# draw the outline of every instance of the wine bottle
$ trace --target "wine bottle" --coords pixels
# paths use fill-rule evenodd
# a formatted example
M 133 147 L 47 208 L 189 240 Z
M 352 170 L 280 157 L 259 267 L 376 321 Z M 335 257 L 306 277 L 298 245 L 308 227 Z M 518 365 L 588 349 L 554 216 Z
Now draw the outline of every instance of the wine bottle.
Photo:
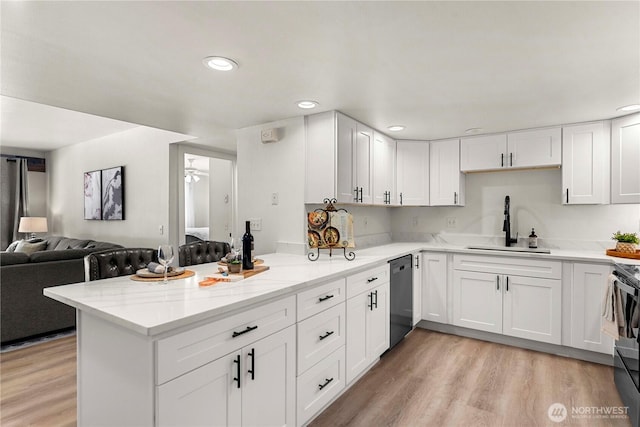
M 250 270 L 254 268 L 253 261 L 253 256 L 252 258 L 254 243 L 254 239 L 250 231 L 250 221 L 246 221 L 245 233 L 242 238 L 242 264 L 244 270 Z

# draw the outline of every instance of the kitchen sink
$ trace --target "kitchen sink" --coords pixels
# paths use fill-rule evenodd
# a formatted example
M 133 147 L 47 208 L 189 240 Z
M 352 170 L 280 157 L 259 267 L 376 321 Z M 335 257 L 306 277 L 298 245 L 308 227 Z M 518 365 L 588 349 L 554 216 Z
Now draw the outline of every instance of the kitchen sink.
M 520 247 L 492 246 L 488 246 L 479 245 L 475 246 L 467 246 L 466 249 L 479 250 L 489 250 L 511 252 L 518 252 L 535 253 L 550 254 L 550 250 L 548 249 Z

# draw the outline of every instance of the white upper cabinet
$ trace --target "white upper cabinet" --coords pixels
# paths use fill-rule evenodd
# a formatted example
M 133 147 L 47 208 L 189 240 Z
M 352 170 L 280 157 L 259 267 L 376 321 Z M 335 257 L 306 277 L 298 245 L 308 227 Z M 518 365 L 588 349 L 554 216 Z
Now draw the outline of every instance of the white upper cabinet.
M 305 183 L 305 203 L 323 203 L 324 198 L 336 198 L 336 162 L 337 120 L 335 111 L 331 111 L 323 113 L 316 114 L 305 117 L 306 146 Z
M 336 178 L 337 192 L 336 197 L 339 203 L 356 203 L 359 199 L 359 194 L 357 194 L 354 168 L 354 164 L 356 160 L 356 149 L 358 144 L 356 140 L 357 130 L 357 122 L 350 118 L 341 114 L 337 114 L 336 121 L 336 131 L 337 137 L 336 141 L 337 149 L 337 159 Z
M 562 181 L 563 185 L 562 204 L 609 204 L 610 173 L 610 122 L 601 122 L 568 126 L 563 127 L 562 146 Z
M 377 205 L 397 205 L 396 194 L 396 141 L 374 130 L 373 155 L 373 171 L 372 175 L 373 185 L 373 203 Z
M 429 206 L 429 171 L 430 167 L 429 154 L 429 150 L 430 144 L 426 141 L 397 141 L 396 150 L 396 176 L 397 194 L 396 203 L 405 206 Z
M 635 115 L 626 116 L 612 121 L 611 160 L 611 203 L 640 203 L 640 114 L 633 114 Z
M 460 143 L 458 139 L 450 139 L 430 142 L 430 206 L 464 206 L 465 201 L 464 196 L 464 175 L 460 173 Z
M 460 168 L 462 172 L 496 170 L 516 168 L 533 168 L 559 166 L 561 162 L 561 127 L 553 128 L 539 129 L 492 135 L 463 138 L 461 144 Z

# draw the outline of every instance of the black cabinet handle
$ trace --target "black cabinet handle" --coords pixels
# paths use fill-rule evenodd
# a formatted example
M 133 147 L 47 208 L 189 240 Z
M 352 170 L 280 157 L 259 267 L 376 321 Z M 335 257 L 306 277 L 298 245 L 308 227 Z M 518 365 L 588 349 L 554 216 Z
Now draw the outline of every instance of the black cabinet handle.
M 373 294 L 371 291 L 368 295 L 369 301 L 368 306 L 370 309 L 371 312 L 373 309 Z
M 233 381 L 237 381 L 237 388 L 240 388 L 241 386 L 240 378 L 241 376 L 240 357 L 240 355 L 237 355 L 237 356 L 232 363 L 237 364 L 237 377 L 233 378 Z
M 457 203 L 458 196 L 457 198 L 457 192 L 454 192 L 454 205 L 457 205 L 458 201 Z
M 328 337 L 334 333 L 334 331 L 327 331 L 325 335 L 319 336 L 319 339 L 322 340 L 326 339 Z
M 331 295 L 327 295 L 323 297 L 321 297 L 319 298 L 319 302 L 322 302 L 330 299 L 334 297 L 334 296 L 332 293 Z
M 367 282 L 370 283 L 376 280 L 378 280 L 378 278 L 376 277 L 371 278 L 367 279 Z
M 568 205 L 569 201 L 569 188 L 567 188 L 566 191 L 566 202 Z
M 378 308 L 378 297 L 377 290 L 372 293 L 372 305 L 376 307 L 374 308 Z M 373 296 L 375 296 L 375 303 L 373 300 Z
M 416 263 L 415 265 L 416 269 L 419 269 L 419 255 L 416 255 Z
M 251 359 L 251 369 L 247 371 L 250 375 L 251 373 L 251 379 L 254 380 L 255 378 L 255 350 L 256 349 L 252 348 L 248 355 Z
M 358 202 L 358 188 L 357 186 L 354 190 L 355 194 L 354 200 L 356 201 L 354 202 Z
M 501 153 L 501 167 L 504 167 L 504 153 Z
M 506 290 L 508 293 L 509 289 L 509 278 L 507 275 L 506 280 Z
M 359 201 L 361 204 L 363 201 L 363 189 L 361 186 L 359 190 L 360 194 Z
M 254 330 L 258 328 L 257 324 L 256 326 L 251 326 L 253 327 L 247 326 L 247 328 L 246 329 L 240 332 L 238 332 L 234 331 L 232 335 L 233 338 L 244 334 Z
M 499 292 L 500 288 L 500 276 L 498 275 L 496 277 L 497 289 Z
M 404 204 L 403 203 L 403 194 L 401 191 L 399 195 L 400 201 L 400 205 Z
M 327 386 L 327 385 L 333 381 L 333 378 L 329 378 L 331 379 L 325 379 L 325 383 L 323 384 L 318 385 L 319 389 L 320 390 L 321 390 Z
M 510 166 L 513 166 L 513 153 L 509 153 L 510 157 Z

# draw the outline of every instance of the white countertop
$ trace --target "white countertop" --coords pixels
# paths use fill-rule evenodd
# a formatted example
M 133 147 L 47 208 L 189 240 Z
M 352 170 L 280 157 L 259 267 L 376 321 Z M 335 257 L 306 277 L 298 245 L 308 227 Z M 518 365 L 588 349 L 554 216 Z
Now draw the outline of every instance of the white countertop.
M 208 275 L 217 272 L 217 262 L 186 267 L 196 273 L 194 277 L 170 281 L 166 286 L 161 282 L 140 282 L 131 280 L 131 276 L 45 288 L 44 295 L 144 335 L 152 336 L 265 301 L 272 298 L 299 291 L 313 285 L 372 267 L 387 261 L 413 252 L 424 251 L 467 253 L 482 255 L 522 257 L 566 261 L 633 264 L 640 265 L 640 261 L 610 257 L 598 252 L 582 252 L 574 250 L 552 250 L 551 254 L 505 252 L 488 250 L 473 250 L 453 245 L 414 242 L 410 243 L 395 243 L 354 251 L 357 257 L 352 261 L 345 260 L 341 252 L 335 251 L 331 258 L 326 251 L 322 251 L 319 260 L 312 262 L 306 256 L 283 254 L 269 254 L 260 256 L 271 269 L 238 282 L 223 282 L 207 287 L 201 287 L 197 284 Z

